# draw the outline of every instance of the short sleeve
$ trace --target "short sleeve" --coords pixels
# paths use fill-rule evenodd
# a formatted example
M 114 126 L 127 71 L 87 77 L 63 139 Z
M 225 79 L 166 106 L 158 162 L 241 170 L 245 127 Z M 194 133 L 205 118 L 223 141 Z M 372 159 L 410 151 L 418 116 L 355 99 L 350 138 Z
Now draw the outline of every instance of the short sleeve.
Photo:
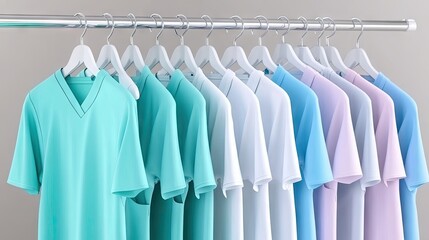
M 120 140 L 115 172 L 114 173 L 112 187 L 112 193 L 115 194 L 126 197 L 134 197 L 143 190 L 148 188 L 148 184 L 145 171 L 140 145 L 138 126 L 137 109 L 136 102 L 132 99 L 130 99 L 130 103 L 124 118 L 125 118 L 122 128 L 122 135 Z
M 222 104 L 224 105 L 218 108 L 211 135 L 210 148 L 214 169 L 215 167 L 215 175 L 217 170 L 222 178 L 222 191 L 225 197 L 227 197 L 226 192 L 230 190 L 243 187 L 243 183 L 242 179 L 234 133 L 233 122 L 231 108 L 230 104 L 226 98 Z
M 404 181 L 411 192 L 423 184 L 429 181 L 428 171 L 421 137 L 417 106 L 413 100 L 411 100 L 406 109 L 401 110 L 406 112 L 403 119 L 402 124 L 398 129 L 401 150 L 407 176 Z
M 362 190 L 364 190 L 368 187 L 374 186 L 380 182 L 380 177 L 379 164 L 378 160 L 376 142 L 375 138 L 373 120 L 372 107 L 370 99 L 368 99 L 362 103 L 357 122 L 355 126 L 355 135 L 359 154 L 361 161 L 361 165 L 363 176 L 360 180 Z
M 249 101 L 252 101 L 247 113 L 244 123 L 239 152 L 239 156 L 241 165 L 240 166 L 243 171 L 242 174 L 248 177 L 252 184 L 255 191 L 259 190 L 259 186 L 269 182 L 272 180 L 271 170 L 270 169 L 268 155 L 265 140 L 259 102 L 256 98 L 256 94 L 249 97 Z M 254 97 L 254 99 L 250 99 L 250 97 Z
M 289 96 L 284 96 L 276 117 L 271 132 L 268 149 L 268 153 L 271 161 L 271 156 L 280 158 L 278 159 L 282 164 L 280 171 L 281 171 L 281 178 L 282 188 L 285 190 L 291 189 L 293 183 L 300 181 L 301 177 L 297 152 L 295 141 L 291 108 Z M 277 170 L 272 169 L 272 173 Z
M 183 194 L 185 190 L 186 186 L 180 153 L 178 138 L 177 122 L 176 109 L 176 105 L 170 93 L 167 94 L 171 101 L 169 101 L 159 107 L 154 124 L 150 141 L 151 150 L 148 156 L 154 158 L 150 163 L 158 165 L 154 168 L 158 169 L 161 191 L 161 195 L 163 199 L 168 199 Z
M 7 182 L 10 184 L 20 188 L 32 195 L 38 194 L 40 190 L 43 170 L 42 157 L 42 144 L 43 142 L 42 135 L 36 110 L 32 102 L 29 93 L 25 99 L 22 110 L 14 155 L 9 175 Z
M 331 166 L 334 179 L 340 183 L 349 184 L 361 178 L 362 173 L 357 149 L 355 136 L 352 123 L 348 96 L 340 94 L 342 95 L 338 95 L 336 110 L 333 115 L 328 132 L 326 135 L 326 140 L 329 156 L 331 160 Z
M 201 98 L 195 98 L 196 100 L 199 99 L 202 101 L 197 103 L 190 117 L 191 129 L 186 137 L 187 145 L 187 150 L 193 152 L 194 174 L 194 187 L 195 195 L 198 199 L 200 194 L 211 191 L 216 188 L 216 184 L 214 176 L 209 146 L 207 128 L 207 124 L 206 107 L 204 98 L 201 95 Z M 189 136 L 190 133 L 195 136 Z
M 379 120 L 379 125 L 376 130 L 377 147 L 379 152 L 379 160 L 381 160 L 380 169 L 381 167 L 381 178 L 387 186 L 387 182 L 397 180 L 405 177 L 405 171 L 400 148 L 398 135 L 396 127 L 396 119 L 394 111 L 394 107 L 392 99 L 388 95 L 384 105 L 385 109 Z
M 291 185 L 292 184 L 301 180 L 302 178 L 300 173 L 299 164 L 295 140 L 291 106 L 290 100 L 288 99 L 285 106 L 286 108 L 284 109 L 285 113 L 284 117 L 285 123 L 285 151 L 283 171 L 284 172 L 283 179 L 283 189 L 290 189 Z
M 323 133 L 319 104 L 316 96 L 312 97 L 308 97 L 299 128 L 297 145 L 304 144 L 299 148 L 303 148 L 304 157 L 302 155 L 303 163 L 299 163 L 303 169 L 303 174 L 309 189 L 314 189 L 325 183 L 332 181 L 333 177 L 331 169 Z

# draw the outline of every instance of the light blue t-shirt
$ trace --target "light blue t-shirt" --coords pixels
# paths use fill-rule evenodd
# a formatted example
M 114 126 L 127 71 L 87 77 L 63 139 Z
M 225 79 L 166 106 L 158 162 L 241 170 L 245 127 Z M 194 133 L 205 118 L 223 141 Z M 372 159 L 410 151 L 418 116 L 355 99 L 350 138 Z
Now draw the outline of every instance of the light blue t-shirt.
M 388 94 L 394 101 L 396 122 L 402 157 L 406 173 L 406 178 L 400 180 L 400 196 L 405 240 L 419 239 L 419 230 L 417 209 L 416 202 L 416 193 L 418 188 L 423 184 L 429 182 L 429 177 L 420 130 L 417 106 L 415 102 L 410 96 L 391 81 L 384 74 L 380 73 L 375 80 L 365 76 L 368 80 Z
M 296 214 L 298 239 L 303 240 L 316 240 L 316 231 L 313 200 L 313 190 L 325 183 L 332 181 L 333 177 L 324 138 L 320 112 L 318 100 L 316 95 L 310 88 L 287 72 L 283 67 L 279 66 L 273 75 L 272 80 L 286 91 L 289 95 L 292 107 L 292 111 L 295 139 L 300 167 L 301 173 L 303 180 L 294 184 L 294 194 L 296 206 Z
M 21 188 L 32 194 L 41 193 L 39 212 L 38 238 L 42 240 L 64 240 L 87 239 L 126 240 L 124 197 L 133 197 L 148 187 L 139 141 L 136 102 L 129 93 L 104 70 L 100 70 L 96 77 L 64 77 L 60 69 L 29 92 L 24 103 L 14 156 L 8 183 Z

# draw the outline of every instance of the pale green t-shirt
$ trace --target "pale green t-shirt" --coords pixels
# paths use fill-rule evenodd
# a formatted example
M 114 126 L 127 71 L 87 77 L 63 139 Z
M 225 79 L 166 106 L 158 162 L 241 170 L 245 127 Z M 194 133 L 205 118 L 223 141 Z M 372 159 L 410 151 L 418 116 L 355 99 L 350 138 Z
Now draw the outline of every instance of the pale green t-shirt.
M 207 130 L 206 105 L 205 99 L 198 90 L 184 76 L 180 70 L 175 70 L 167 86 L 168 91 L 172 94 L 177 106 L 177 125 L 181 159 L 186 182 L 189 183 L 192 181 L 190 192 L 194 193 L 198 201 L 207 201 L 208 206 L 212 206 L 213 199 L 208 197 L 199 198 L 201 194 L 212 192 L 216 186 L 211 159 Z M 160 189 L 155 187 L 155 192 L 153 198 L 151 208 L 151 239 L 161 240 L 172 239 L 178 240 L 183 239 L 184 207 L 188 189 L 180 196 L 165 200 L 161 199 L 157 193 Z M 204 212 L 195 211 L 191 211 L 196 217 Z M 187 204 L 187 208 L 194 208 Z
M 140 97 L 137 101 L 137 107 L 139 127 L 139 134 L 142 153 L 146 170 L 149 188 L 143 191 L 134 198 L 127 199 L 126 204 L 126 214 L 127 240 L 150 240 L 150 211 L 152 201 L 162 201 L 183 194 L 187 186 L 185 181 L 180 154 L 177 126 L 176 104 L 172 95 L 154 75 L 146 65 L 137 75 L 132 78 L 138 88 L 140 93 Z M 167 208 L 163 208 L 166 214 L 170 214 Z M 82 71 L 80 75 L 85 76 L 86 71 Z M 117 82 L 119 77 L 112 76 Z
M 184 193 L 186 186 L 180 154 L 177 127 L 176 104 L 171 94 L 151 72 L 148 67 L 144 67 L 139 75 L 132 77 L 140 92 L 140 97 L 137 101 L 141 147 L 142 152 L 146 169 L 147 176 L 150 187 L 131 200 L 130 198 L 126 203 L 127 229 L 127 240 L 150 240 L 150 209 L 153 201 L 163 201 L 170 198 Z
M 45 240 L 92 239 L 117 240 L 126 239 L 124 197 L 133 197 L 148 187 L 139 141 L 136 103 L 130 94 L 102 69 L 95 77 L 64 77 L 60 69 L 29 92 L 24 102 L 13 161 L 8 179 L 8 183 L 21 188 L 32 194 L 41 193 L 39 212 L 38 238 Z

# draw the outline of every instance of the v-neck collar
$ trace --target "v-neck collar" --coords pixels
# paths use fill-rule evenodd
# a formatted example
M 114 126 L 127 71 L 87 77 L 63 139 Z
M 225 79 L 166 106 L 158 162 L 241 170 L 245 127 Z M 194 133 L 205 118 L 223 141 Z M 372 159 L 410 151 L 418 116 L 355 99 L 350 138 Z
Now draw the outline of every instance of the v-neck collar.
M 58 83 L 62 89 L 66 97 L 78 115 L 82 118 L 86 112 L 87 112 L 94 102 L 96 98 L 101 87 L 103 81 L 107 73 L 105 70 L 101 69 L 93 81 L 93 83 L 87 95 L 80 105 L 76 97 L 67 83 L 62 72 L 62 69 L 60 69 L 55 72 L 55 77 Z

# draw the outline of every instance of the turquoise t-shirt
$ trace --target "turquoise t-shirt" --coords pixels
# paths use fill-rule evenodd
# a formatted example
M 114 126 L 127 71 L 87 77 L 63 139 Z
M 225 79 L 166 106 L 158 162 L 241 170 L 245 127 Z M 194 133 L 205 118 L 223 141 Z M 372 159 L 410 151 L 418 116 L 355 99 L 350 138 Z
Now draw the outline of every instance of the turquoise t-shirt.
M 316 240 L 316 230 L 313 199 L 313 190 L 325 183 L 332 181 L 333 177 L 324 138 L 318 99 L 314 92 L 307 86 L 288 73 L 283 67 L 279 66 L 271 79 L 286 91 L 290 98 L 292 109 L 292 113 L 295 139 L 301 173 L 303 180 L 294 184 L 294 195 L 296 207 L 297 231 L 298 239 L 307 240 Z
M 417 106 L 414 100 L 405 92 L 380 72 L 376 79 L 367 78 L 391 97 L 394 103 L 396 122 L 402 157 L 406 173 L 406 178 L 400 180 L 400 196 L 405 239 L 419 239 L 419 228 L 416 201 L 416 193 L 418 188 L 429 181 L 428 171 L 421 137 Z
M 148 187 L 139 141 L 136 103 L 130 94 L 102 69 L 95 77 L 64 77 L 60 69 L 29 92 L 24 102 L 14 156 L 8 182 L 33 194 L 41 193 L 39 212 L 38 238 L 43 240 L 108 239 L 115 240 L 126 239 L 124 197 L 134 197 L 140 192 Z
M 177 129 L 176 104 L 171 94 L 151 72 L 148 67 L 144 67 L 140 73 L 133 78 L 140 92 L 140 97 L 137 101 L 137 105 L 139 124 L 139 133 L 141 144 L 141 148 L 144 160 L 149 185 L 149 189 L 145 190 L 136 197 L 126 202 L 127 230 L 127 240 L 150 240 L 150 209 L 155 185 L 159 185 L 154 198 L 159 200 L 168 199 L 184 193 L 186 187 L 180 154 Z
M 177 106 L 177 123 L 178 135 L 182 165 L 185 177 L 187 183 L 192 182 L 193 189 L 191 190 L 199 201 L 213 201 L 213 198 L 200 198 L 200 194 L 212 192 L 216 186 L 211 159 L 207 132 L 206 103 L 204 98 L 198 90 L 184 76 L 180 70 L 175 70 L 167 86 L 168 91 L 172 94 Z M 159 240 L 168 239 L 183 239 L 184 208 L 187 191 L 180 196 L 165 200 L 159 198 L 153 200 L 151 208 L 151 238 Z M 199 214 L 195 210 L 192 214 Z

